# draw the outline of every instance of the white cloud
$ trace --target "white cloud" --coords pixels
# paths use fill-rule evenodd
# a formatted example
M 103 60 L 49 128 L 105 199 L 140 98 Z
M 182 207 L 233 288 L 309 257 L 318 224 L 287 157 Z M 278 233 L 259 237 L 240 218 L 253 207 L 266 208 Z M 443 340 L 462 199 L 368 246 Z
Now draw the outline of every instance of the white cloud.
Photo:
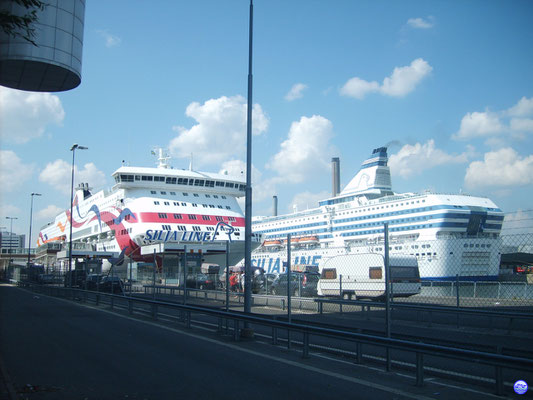
M 452 136 L 455 139 L 470 139 L 478 137 L 486 137 L 496 135 L 504 131 L 504 126 L 501 124 L 499 116 L 495 113 L 488 111 L 484 112 L 476 112 L 468 113 L 462 118 L 460 128 L 458 132 Z
M 109 48 L 118 46 L 121 44 L 122 40 L 121 38 L 117 36 L 112 34 L 107 30 L 98 30 L 96 31 L 105 41 L 105 46 Z
M 407 21 L 407 25 L 412 28 L 419 29 L 429 29 L 433 27 L 434 25 L 434 17 L 430 16 L 426 19 L 420 18 L 411 18 Z
M 33 165 L 28 164 L 24 164 L 14 151 L 6 150 L 0 150 L 0 182 L 2 182 L 2 191 L 9 192 L 17 190 L 26 181 L 31 177 L 35 169 Z
M 293 122 L 289 131 L 288 138 L 281 144 L 281 148 L 279 152 L 271 158 L 266 167 L 275 171 L 279 174 L 277 181 L 286 183 L 290 182 L 295 183 L 301 182 L 314 173 L 320 173 L 327 169 L 328 164 L 328 160 L 333 152 L 333 150 L 329 142 L 333 135 L 332 123 L 327 119 L 319 115 L 315 115 L 309 118 L 304 116 L 297 122 Z
M 514 132 L 533 132 L 533 119 L 519 118 L 512 118 L 510 122 L 510 129 Z
M 318 207 L 318 202 L 327 198 L 331 197 L 331 192 L 323 191 L 319 193 L 313 193 L 306 191 L 294 196 L 288 207 L 289 207 L 288 212 L 294 212 L 295 208 L 299 211 L 302 211 L 307 209 L 314 208 Z
M 493 186 L 507 187 L 528 185 L 533 183 L 533 154 L 522 158 L 513 148 L 503 148 L 496 151 L 485 153 L 483 161 L 475 161 L 470 164 L 467 169 L 464 181 L 466 186 L 470 188 Z
M 242 155 L 246 148 L 246 132 L 247 110 L 246 100 L 241 96 L 226 97 L 226 95 L 216 99 L 211 99 L 202 104 L 196 102 L 190 103 L 186 110 L 186 115 L 196 120 L 197 124 L 189 129 L 182 127 L 172 127 L 180 134 L 170 141 L 169 147 L 172 157 L 189 157 L 191 150 L 194 150 L 194 161 L 200 165 L 221 163 L 225 160 Z M 266 131 L 268 127 L 268 119 L 259 104 L 254 104 L 252 112 L 252 134 L 258 135 Z
M 399 67 L 395 67 L 390 77 L 384 78 L 382 85 L 375 81 L 369 82 L 357 77 L 352 78 L 346 82 L 344 86 L 340 89 L 340 94 L 345 96 L 352 97 L 359 99 L 363 99 L 366 94 L 374 92 L 393 97 L 403 97 L 412 92 L 421 81 L 430 74 L 433 68 L 424 60 L 420 58 L 413 61 L 409 66 Z
M 54 205 L 50 205 L 43 209 L 41 210 L 36 213 L 36 217 L 40 220 L 50 221 L 52 220 L 59 214 L 65 210 L 65 208 L 61 208 Z
M 341 95 L 352 97 L 359 99 L 363 99 L 367 93 L 376 92 L 380 91 L 380 87 L 379 83 L 374 81 L 370 82 L 361 79 L 357 77 L 355 77 L 348 80 L 345 84 L 340 90 Z
M 388 164 L 392 174 L 406 178 L 420 174 L 423 171 L 438 166 L 449 164 L 463 163 L 467 162 L 473 150 L 470 148 L 465 152 L 459 155 L 450 155 L 441 150 L 437 149 L 433 139 L 429 139 L 425 144 L 417 143 L 414 145 L 404 145 L 398 153 L 390 155 Z
M 516 117 L 522 117 L 529 116 L 533 115 L 533 97 L 531 98 L 522 97 L 517 104 L 512 107 L 505 112 L 508 115 Z
M 70 194 L 71 188 L 71 164 L 61 159 L 58 159 L 51 163 L 48 163 L 39 176 L 39 180 L 50 185 L 64 194 Z M 89 186 L 93 188 L 98 188 L 105 185 L 106 181 L 104 173 L 96 168 L 96 166 L 92 163 L 88 163 L 84 165 L 84 169 L 79 169 L 75 165 L 74 178 L 74 188 L 76 188 L 80 182 L 89 183 Z
M 303 90 L 305 90 L 308 86 L 302 83 L 298 83 L 292 86 L 292 87 L 285 97 L 286 101 L 292 101 L 303 97 Z
M 0 86 L 0 137 L 7 142 L 21 144 L 42 136 L 48 125 L 62 126 L 65 115 L 60 99 L 55 95 L 48 93 L 34 93 L 5 88 Z

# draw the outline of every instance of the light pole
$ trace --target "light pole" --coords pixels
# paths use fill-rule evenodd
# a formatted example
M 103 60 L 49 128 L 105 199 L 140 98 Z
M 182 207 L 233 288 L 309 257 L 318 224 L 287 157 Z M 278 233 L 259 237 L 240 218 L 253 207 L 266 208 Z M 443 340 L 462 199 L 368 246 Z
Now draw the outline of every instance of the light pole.
M 18 219 L 17 217 L 5 217 L 5 218 L 10 220 L 10 228 L 9 245 L 8 254 L 9 254 L 8 258 L 9 260 L 11 259 L 11 255 L 10 255 L 12 251 L 11 249 L 12 247 L 12 226 L 13 222 L 11 221 Z M 10 263 L 10 261 L 8 261 L 8 266 Z
M 36 196 L 41 196 L 41 194 L 33 192 L 31 194 L 31 198 L 30 217 L 29 236 L 28 241 L 28 256 L 27 265 L 28 269 L 30 267 L 31 247 L 31 239 L 32 223 L 32 219 L 33 201 L 33 197 Z
M 73 198 L 74 176 L 75 149 L 83 150 L 87 150 L 89 148 L 84 146 L 80 146 L 77 144 L 73 144 L 70 150 L 72 153 L 72 157 L 71 180 L 71 186 L 70 209 L 70 223 L 69 246 L 69 287 L 73 286 L 72 285 L 72 279 L 71 275 L 72 267 L 72 232 L 73 226 L 72 228 L 73 216 Z

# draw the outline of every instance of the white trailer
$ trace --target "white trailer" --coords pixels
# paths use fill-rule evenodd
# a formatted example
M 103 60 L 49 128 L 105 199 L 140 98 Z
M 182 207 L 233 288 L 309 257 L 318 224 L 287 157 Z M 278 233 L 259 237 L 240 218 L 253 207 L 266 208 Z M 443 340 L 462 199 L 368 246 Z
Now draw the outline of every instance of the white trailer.
M 326 260 L 319 267 L 321 276 L 318 283 L 318 296 L 339 296 L 343 298 L 379 298 L 385 296 L 385 265 L 384 256 L 380 254 L 368 253 L 370 254 L 352 254 L 336 256 Z M 415 256 L 405 255 L 390 255 L 389 260 L 392 288 L 391 293 L 392 297 L 406 297 L 419 294 L 421 287 L 418 263 Z

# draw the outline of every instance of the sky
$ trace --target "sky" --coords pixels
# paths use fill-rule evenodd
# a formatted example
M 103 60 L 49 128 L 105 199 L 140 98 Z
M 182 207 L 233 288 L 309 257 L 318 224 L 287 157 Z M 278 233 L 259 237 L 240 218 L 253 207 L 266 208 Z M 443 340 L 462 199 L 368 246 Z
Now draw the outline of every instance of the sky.
M 272 195 L 278 195 L 280 214 L 317 206 L 318 201 L 332 195 L 331 157 L 340 157 L 341 189 L 349 182 L 375 147 L 388 146 L 393 188 L 397 192 L 463 193 L 491 198 L 512 219 L 531 222 L 533 185 L 533 2 L 526 0 L 413 1 L 291 0 L 254 0 L 252 157 L 253 215 L 272 215 Z M 81 85 L 71 91 L 56 93 L 32 93 L 0 87 L 0 226 L 10 231 L 9 217 L 13 217 L 13 233 L 28 235 L 32 191 L 43 194 L 33 201 L 32 246 L 40 228 L 69 206 L 72 156 L 70 148 L 75 142 L 90 149 L 76 151 L 75 185 L 87 181 L 94 191 L 112 188 L 111 174 L 122 165 L 149 167 L 157 164 L 150 151 L 158 145 L 169 150 L 174 168 L 188 168 L 191 156 L 195 170 L 212 172 L 227 171 L 238 174 L 246 170 L 246 107 L 247 103 L 249 0 L 168 1 L 90 0 L 86 5 Z

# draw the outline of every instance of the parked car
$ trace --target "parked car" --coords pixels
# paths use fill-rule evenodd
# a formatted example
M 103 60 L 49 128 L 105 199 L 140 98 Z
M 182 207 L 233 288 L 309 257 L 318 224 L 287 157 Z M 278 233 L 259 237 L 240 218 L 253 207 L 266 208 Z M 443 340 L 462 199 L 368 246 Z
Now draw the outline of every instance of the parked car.
M 83 288 L 84 283 L 87 276 L 87 272 L 84 270 L 72 270 L 67 272 L 66 273 L 64 279 L 64 286 L 67 287 L 78 287 Z
M 291 272 L 291 295 L 298 297 L 313 297 L 317 295 L 317 285 L 321 275 L 317 273 L 295 272 Z M 277 276 L 271 284 L 271 293 L 275 295 L 287 295 L 287 289 L 288 275 L 285 273 Z
M 99 283 L 100 283 L 104 276 L 105 275 L 99 274 L 91 274 L 89 275 L 88 275 L 85 281 L 85 285 L 86 290 L 99 290 Z
M 57 283 L 57 279 L 56 279 L 55 275 L 51 274 L 40 274 L 37 279 L 38 283 L 43 284 L 53 284 Z
M 122 294 L 123 292 L 123 284 L 122 280 L 118 277 L 114 276 L 104 276 L 99 283 L 99 291 L 106 292 Z
M 201 273 L 196 274 L 191 274 L 187 275 L 186 286 L 187 288 L 191 288 L 203 290 L 215 290 L 215 280 L 208 275 Z

